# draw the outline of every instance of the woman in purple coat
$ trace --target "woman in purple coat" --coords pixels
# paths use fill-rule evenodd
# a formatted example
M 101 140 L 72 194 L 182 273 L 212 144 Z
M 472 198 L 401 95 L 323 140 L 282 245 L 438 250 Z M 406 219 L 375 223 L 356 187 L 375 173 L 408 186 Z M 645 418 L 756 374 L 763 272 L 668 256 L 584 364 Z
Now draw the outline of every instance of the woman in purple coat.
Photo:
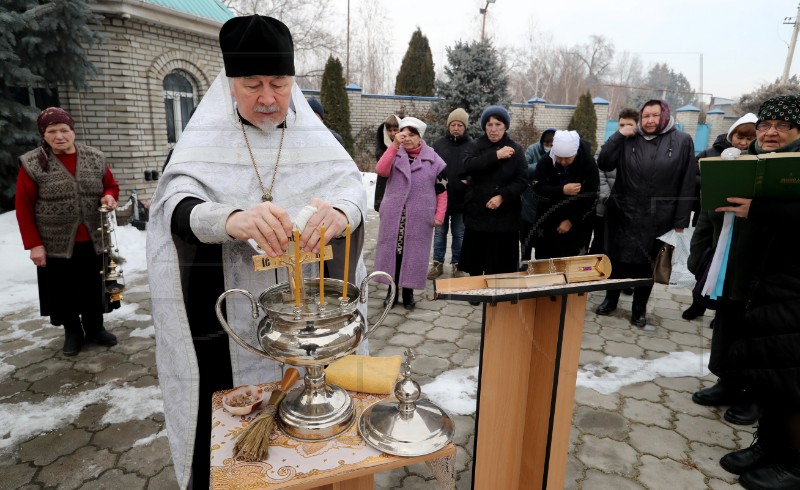
M 415 117 L 407 117 L 400 120 L 399 131 L 393 141 L 376 165 L 377 174 L 388 178 L 380 210 L 380 221 L 374 268 L 391 274 L 398 288 L 402 288 L 403 306 L 409 310 L 414 308 L 413 289 L 424 289 L 426 285 L 429 252 L 431 247 L 434 227 L 442 225 L 447 206 L 446 179 L 444 175 L 445 163 L 422 139 L 427 125 Z M 397 298 L 386 297 L 385 305 L 397 303 Z

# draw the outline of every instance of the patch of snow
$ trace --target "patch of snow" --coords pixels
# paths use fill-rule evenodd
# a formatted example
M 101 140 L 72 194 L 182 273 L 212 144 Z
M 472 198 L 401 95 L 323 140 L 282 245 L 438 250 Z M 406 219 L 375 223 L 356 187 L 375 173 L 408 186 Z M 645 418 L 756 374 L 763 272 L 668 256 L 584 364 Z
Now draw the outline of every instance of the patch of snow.
M 138 440 L 133 443 L 131 447 L 147 446 L 154 442 L 157 439 L 161 437 L 167 437 L 167 433 L 165 429 L 159 432 Z
M 130 333 L 130 337 L 149 338 L 155 338 L 155 332 L 154 325 L 144 328 L 136 328 Z
M 104 403 L 111 407 L 100 422 L 105 423 L 117 423 L 133 420 L 143 419 L 151 415 L 163 413 L 163 402 L 160 389 L 156 386 L 141 387 L 123 386 L 119 387 L 113 382 L 95 389 L 86 391 L 73 396 L 51 396 L 39 403 L 24 402 L 0 404 L 0 449 L 16 446 L 33 436 L 51 431 L 71 423 L 78 417 L 83 409 L 91 404 Z
M 460 415 L 468 415 L 474 413 L 476 409 L 478 378 L 478 367 L 453 370 L 443 373 L 436 377 L 434 381 L 422 387 L 423 395 L 451 414 Z
M 664 357 L 648 360 L 607 356 L 600 361 L 588 364 L 580 368 L 577 377 L 577 385 L 587 387 L 603 394 L 610 394 L 616 392 L 624 386 L 653 380 L 660 377 L 705 377 L 709 372 L 707 368 L 710 353 L 697 354 L 690 352 L 684 351 L 671 353 Z

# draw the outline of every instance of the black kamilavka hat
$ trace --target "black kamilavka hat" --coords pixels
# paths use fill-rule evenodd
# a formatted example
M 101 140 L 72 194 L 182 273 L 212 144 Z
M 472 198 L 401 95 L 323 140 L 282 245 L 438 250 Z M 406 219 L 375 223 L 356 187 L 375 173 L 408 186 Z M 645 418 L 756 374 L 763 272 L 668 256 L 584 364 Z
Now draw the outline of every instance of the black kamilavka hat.
M 280 21 L 272 17 L 256 15 L 231 18 L 222 26 L 219 36 L 220 47 L 222 52 L 225 70 L 228 77 L 235 77 L 265 75 L 270 76 L 295 75 L 293 43 L 291 34 L 287 26 Z

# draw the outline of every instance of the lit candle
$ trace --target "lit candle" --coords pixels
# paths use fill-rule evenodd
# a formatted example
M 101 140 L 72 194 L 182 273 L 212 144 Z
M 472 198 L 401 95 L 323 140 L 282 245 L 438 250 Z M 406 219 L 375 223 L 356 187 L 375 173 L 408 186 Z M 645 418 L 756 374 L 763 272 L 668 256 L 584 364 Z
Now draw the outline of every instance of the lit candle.
M 348 285 L 349 265 L 350 248 L 351 232 L 351 226 L 349 223 L 346 227 L 345 249 L 344 268 L 343 281 L 344 279 L 342 299 L 346 301 L 348 297 L 347 294 Z
M 294 231 L 294 262 L 295 282 L 296 286 L 295 293 L 295 307 L 301 307 L 301 299 L 300 288 L 305 287 L 302 283 L 302 275 L 300 263 L 300 248 L 299 244 L 300 234 L 299 229 L 295 228 Z
M 325 227 L 321 225 L 320 230 L 320 241 L 319 264 L 319 285 L 320 305 L 323 306 L 325 305 L 324 294 L 324 268 L 325 234 Z

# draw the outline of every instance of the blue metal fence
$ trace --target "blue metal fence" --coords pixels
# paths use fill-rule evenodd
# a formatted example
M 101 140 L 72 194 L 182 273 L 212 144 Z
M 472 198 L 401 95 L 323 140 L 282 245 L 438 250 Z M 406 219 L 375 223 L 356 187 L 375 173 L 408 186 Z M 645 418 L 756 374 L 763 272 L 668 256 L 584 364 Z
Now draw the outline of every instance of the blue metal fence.
M 618 128 L 618 121 L 607 120 L 605 126 L 605 130 L 603 142 L 605 143 L 610 137 Z
M 695 144 L 695 153 L 696 155 L 710 146 L 709 138 L 710 136 L 710 126 L 706 124 L 698 124 L 697 127 L 694 144 Z

